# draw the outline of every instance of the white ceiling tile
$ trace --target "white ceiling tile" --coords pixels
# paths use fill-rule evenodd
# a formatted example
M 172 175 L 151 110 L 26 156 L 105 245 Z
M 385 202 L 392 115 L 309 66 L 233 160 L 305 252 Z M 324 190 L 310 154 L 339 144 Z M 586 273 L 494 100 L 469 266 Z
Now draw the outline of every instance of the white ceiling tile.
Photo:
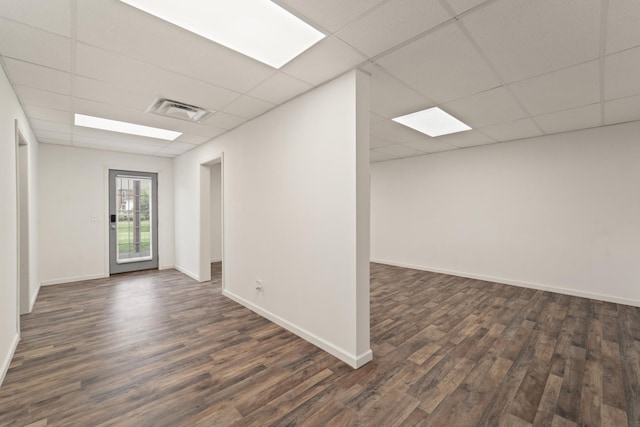
M 0 52 L 3 56 L 49 67 L 64 71 L 70 71 L 71 65 L 71 44 L 70 39 L 5 19 L 0 17 Z
M 398 157 L 394 156 L 374 150 L 370 150 L 370 162 L 373 163 L 393 159 Z
M 214 138 L 225 133 L 226 130 L 213 127 L 211 126 L 197 125 L 190 129 L 187 133 L 210 138 L 208 139 Z
M 440 29 L 381 58 L 377 62 L 393 74 L 406 82 L 425 96 L 439 103 L 446 102 L 496 87 L 501 84 L 460 30 L 457 25 L 453 24 Z
M 186 132 L 193 127 L 193 123 L 187 121 L 129 109 L 112 105 L 109 105 L 93 101 L 75 98 L 73 102 L 74 112 L 76 113 L 132 123 L 148 126 L 157 127 L 163 129 L 181 132 Z
M 163 149 L 164 150 L 172 149 L 179 150 L 183 150 L 187 151 L 192 149 L 198 146 L 200 144 L 193 144 L 177 141 L 173 141 L 166 145 Z
M 179 155 L 191 150 L 198 145 L 176 142 L 172 142 L 157 152 L 156 154 L 162 154 L 166 155 L 175 156 Z
M 185 153 L 191 150 L 183 148 L 174 148 L 168 147 L 170 148 L 164 148 L 155 153 L 154 154 L 154 155 L 158 155 L 170 157 L 174 157 Z
M 71 100 L 70 96 L 64 95 L 23 86 L 15 85 L 14 87 L 17 94 L 21 101 L 25 104 L 54 109 L 71 111 Z
M 72 126 L 73 142 L 82 141 L 89 143 L 93 141 L 97 143 L 102 142 L 107 142 L 111 144 L 117 143 L 120 144 L 145 145 L 157 150 L 167 145 L 169 141 L 153 138 L 110 131 L 76 126 Z
M 114 0 L 0 0 L 0 54 L 39 141 L 69 145 L 70 138 L 94 148 L 173 157 L 238 126 L 250 119 L 357 66 L 371 75 L 370 105 L 371 161 L 519 139 L 552 133 L 601 125 L 599 56 L 601 0 L 320 0 L 275 0 L 312 24 L 337 33 L 326 38 L 279 71 Z M 606 38 L 605 84 L 605 124 L 640 120 L 640 17 L 640 4 L 635 0 L 609 0 Z M 387 119 L 441 104 L 442 108 L 472 126 L 475 130 L 432 139 Z M 184 132 L 174 143 L 72 127 L 72 111 Z M 159 96 L 218 111 L 202 125 L 143 112 Z M 457 23 L 441 24 L 451 19 L 445 8 L 456 12 L 486 58 L 480 55 Z M 426 32 L 426 35 L 372 62 L 366 59 Z M 484 59 L 488 59 L 510 86 L 507 91 Z M 69 37 L 75 24 L 79 41 L 73 50 Z M 76 51 L 74 85 L 70 76 L 72 51 Z M 512 97 L 516 97 L 535 119 L 529 119 Z M 71 22 L 71 7 L 77 4 L 77 22 Z
M 370 136 L 370 148 L 378 148 L 395 144 L 394 142 L 381 138 L 374 136 Z
M 370 74 L 370 107 L 371 111 L 385 118 L 392 118 L 434 106 L 435 104 L 405 84 L 401 83 L 398 79 L 379 67 L 368 65 L 362 69 Z
M 38 119 L 55 122 L 61 123 L 65 123 L 69 124 L 73 123 L 73 115 L 70 111 L 66 111 L 41 107 L 32 105 L 24 105 L 25 111 L 29 118 Z
M 608 9 L 607 24 L 606 52 L 611 53 L 640 45 L 640 2 L 637 0 L 612 0 L 607 2 L 609 7 Z
M 181 150 L 167 149 L 163 149 L 153 153 L 154 156 L 170 158 L 174 158 L 188 151 L 189 150 Z
M 224 112 L 249 119 L 253 118 L 269 110 L 274 107 L 274 104 L 248 96 L 244 95 L 224 108 Z
M 425 135 L 405 126 L 389 120 L 387 120 L 370 125 L 370 135 L 376 137 L 397 143 L 406 142 L 422 138 Z
M 65 132 L 60 132 L 45 130 L 40 130 L 34 129 L 34 134 L 38 140 L 42 139 L 46 139 L 60 141 L 71 141 L 71 133 Z
M 49 138 L 38 138 L 36 137 L 38 142 L 59 145 L 63 145 L 70 146 L 71 144 L 71 140 L 64 140 Z
M 320 84 L 342 74 L 363 62 L 366 58 L 342 41 L 330 36 L 321 41 L 307 51 L 284 66 L 281 71 L 315 85 Z
M 499 87 L 445 104 L 441 108 L 447 112 L 473 128 L 476 128 L 509 121 L 521 118 L 528 116 L 504 87 Z
M 141 111 L 145 111 L 155 100 L 154 94 L 144 93 L 124 88 L 100 81 L 79 76 L 74 77 L 74 96 L 79 98 Z
M 446 0 L 449 4 L 454 10 L 458 15 L 466 11 L 483 3 L 487 2 L 487 0 Z
M 437 0 L 390 0 L 357 19 L 335 34 L 335 35 L 371 58 L 452 18 Z
M 539 115 L 573 108 L 598 102 L 600 101 L 600 74 L 598 61 L 591 61 L 579 65 L 546 74 L 509 85 L 511 89 L 531 115 Z
M 469 130 L 439 137 L 437 139 L 442 142 L 448 144 L 453 145 L 460 148 L 476 146 L 489 144 L 497 142 L 489 137 L 477 131 L 473 130 Z
M 200 145 L 204 143 L 210 141 L 211 137 L 196 135 L 191 134 L 187 133 L 183 133 L 182 135 L 177 138 L 174 142 L 181 142 L 188 143 L 194 145 Z
M 217 112 L 204 121 L 202 124 L 209 126 L 213 126 L 221 129 L 230 130 L 238 126 L 247 121 L 247 119 L 239 116 L 237 116 L 223 112 Z
M 500 74 L 509 83 L 599 58 L 600 21 L 601 0 L 560 1 L 554 0 L 499 0 L 463 17 L 462 21 L 476 41 Z
M 69 95 L 71 87 L 71 74 L 51 68 L 45 67 L 22 61 L 6 58 L 5 61 L 7 72 L 13 84 L 20 85 L 62 94 Z
M 428 139 L 424 139 L 403 143 L 402 145 L 421 151 L 425 153 L 433 153 L 454 150 L 459 148 L 457 147 L 432 138 Z
M 402 157 L 407 157 L 426 154 L 424 152 L 408 147 L 398 144 L 389 146 L 375 149 L 370 151 L 374 152 L 378 152 L 394 156 L 399 158 Z
M 82 137 L 77 140 L 74 138 L 73 146 L 84 148 L 98 149 L 102 150 L 122 152 L 134 154 L 152 155 L 159 150 L 150 146 L 118 141 L 111 141 L 92 139 Z
M 240 94 L 236 92 L 196 80 L 120 55 L 90 46 L 78 42 L 77 51 L 76 71 L 78 75 L 110 83 L 134 91 L 153 94 L 158 97 L 163 97 L 212 110 L 219 110 L 239 96 Z
M 574 109 L 549 114 L 536 117 L 534 119 L 543 130 L 543 131 L 548 134 L 594 127 L 602 125 L 601 120 L 601 104 L 592 104 L 594 105 L 585 106 Z
M 543 135 L 541 131 L 532 120 L 528 118 L 523 119 L 517 120 L 510 122 L 498 124 L 478 129 L 484 134 L 498 141 L 503 142 Z
M 640 95 L 628 97 L 605 102 L 605 124 L 612 124 L 638 120 L 640 120 Z
M 290 10 L 298 12 L 301 15 L 320 25 L 333 33 L 368 10 L 385 0 L 351 0 L 347 1 L 341 0 L 328 0 L 320 1 L 298 0 L 276 0 L 273 2 L 281 5 Z
M 294 97 L 311 89 L 313 86 L 296 78 L 278 71 L 246 94 L 276 104 L 282 103 Z
M 243 92 L 250 89 L 273 73 L 273 68 L 227 48 L 122 3 L 108 0 L 78 1 L 78 40 L 99 47 L 126 55 L 185 75 L 237 91 Z
M 174 158 L 178 156 L 178 155 L 170 153 L 165 153 L 161 151 L 155 153 L 152 155 L 159 157 L 170 158 Z
M 640 46 L 632 49 L 626 50 L 606 57 L 605 62 L 605 99 L 609 100 L 612 99 L 626 97 L 640 93 L 640 78 L 637 77 L 640 75 Z
M 383 117 L 376 114 L 372 112 L 370 112 L 369 119 L 371 124 L 386 120 L 387 119 Z
M 65 123 L 54 122 L 31 118 L 30 121 L 31 128 L 34 130 L 44 131 L 48 131 L 64 133 L 69 134 L 71 133 L 71 124 Z
M 207 142 L 214 138 L 227 132 L 228 130 L 213 126 L 210 125 L 198 124 L 187 133 L 187 137 L 180 141 L 185 142 L 190 144 L 201 145 L 202 142 L 198 143 L 196 138 L 206 138 L 206 142 Z
M 70 15 L 70 0 L 2 0 L 0 11 L 0 16 L 24 23 L 28 25 L 49 31 L 63 36 L 70 37 L 71 20 Z

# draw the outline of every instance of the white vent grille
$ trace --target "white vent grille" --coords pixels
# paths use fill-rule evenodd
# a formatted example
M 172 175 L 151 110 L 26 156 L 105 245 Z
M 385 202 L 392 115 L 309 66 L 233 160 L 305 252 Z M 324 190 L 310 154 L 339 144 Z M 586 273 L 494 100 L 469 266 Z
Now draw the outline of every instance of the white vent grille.
M 213 111 L 207 110 L 203 108 L 168 99 L 161 98 L 156 100 L 153 104 L 147 111 L 152 113 L 193 122 L 199 122 L 213 114 Z

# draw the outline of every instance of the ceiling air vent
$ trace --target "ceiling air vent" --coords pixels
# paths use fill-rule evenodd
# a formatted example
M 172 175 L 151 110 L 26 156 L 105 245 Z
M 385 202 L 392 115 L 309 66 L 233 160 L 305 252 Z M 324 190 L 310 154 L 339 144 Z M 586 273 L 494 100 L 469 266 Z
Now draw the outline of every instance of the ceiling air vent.
M 199 107 L 168 99 L 160 98 L 153 103 L 153 105 L 146 111 L 152 113 L 193 122 L 199 122 L 213 114 L 213 111 L 207 110 Z

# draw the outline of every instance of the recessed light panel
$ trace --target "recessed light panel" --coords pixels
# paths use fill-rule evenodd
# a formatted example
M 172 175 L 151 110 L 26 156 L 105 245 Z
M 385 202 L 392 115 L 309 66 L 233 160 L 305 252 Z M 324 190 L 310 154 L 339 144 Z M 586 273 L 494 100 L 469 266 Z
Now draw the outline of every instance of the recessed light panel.
M 84 115 L 76 113 L 74 122 L 76 126 L 86 127 L 135 135 L 173 141 L 183 133 L 162 129 L 102 118 Z
M 459 132 L 472 129 L 469 126 L 437 107 L 427 109 L 392 119 L 392 120 L 433 137 Z
M 150 14 L 278 69 L 326 36 L 325 35 L 287 11 L 269 0 L 119 0 Z

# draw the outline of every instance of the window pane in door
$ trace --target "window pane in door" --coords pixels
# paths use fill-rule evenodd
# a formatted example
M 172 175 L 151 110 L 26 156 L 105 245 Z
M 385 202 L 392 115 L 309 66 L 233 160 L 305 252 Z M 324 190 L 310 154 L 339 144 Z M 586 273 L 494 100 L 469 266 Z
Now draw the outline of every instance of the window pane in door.
M 152 180 L 148 178 L 119 175 L 116 178 L 116 204 L 117 212 L 116 216 L 117 230 L 117 263 L 123 263 L 151 259 L 153 240 L 150 225 L 152 218 Z

